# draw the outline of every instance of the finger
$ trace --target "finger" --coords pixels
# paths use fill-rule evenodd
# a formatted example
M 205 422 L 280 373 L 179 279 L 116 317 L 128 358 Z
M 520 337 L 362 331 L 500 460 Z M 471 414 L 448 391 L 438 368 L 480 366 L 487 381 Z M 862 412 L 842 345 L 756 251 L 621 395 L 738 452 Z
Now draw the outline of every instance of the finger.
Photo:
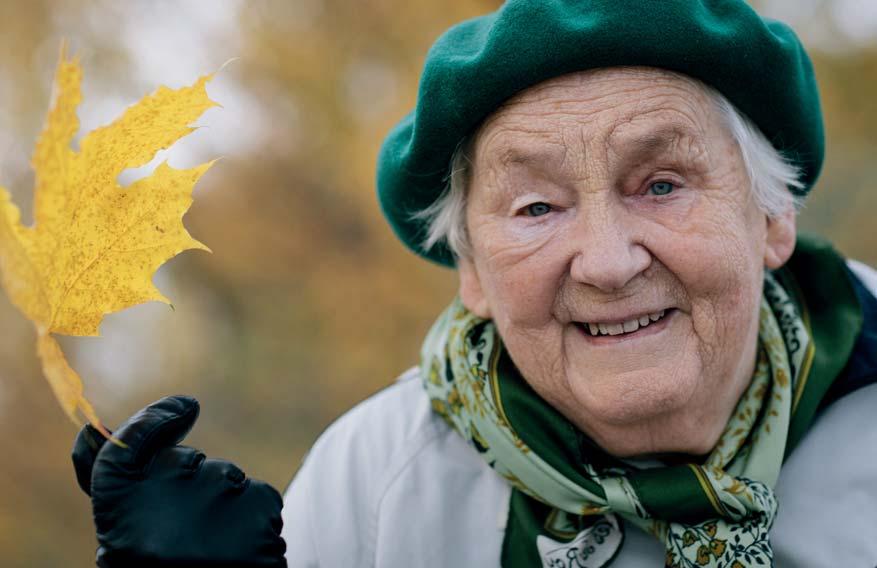
M 263 491 L 265 495 L 265 499 L 273 506 L 273 510 L 279 513 L 283 506 L 283 498 L 276 488 L 266 482 L 258 480 L 251 480 L 251 483 L 259 485 L 261 491 Z
M 258 511 L 258 514 L 250 514 L 251 522 L 259 522 L 262 527 L 259 532 L 263 539 L 260 545 L 261 549 L 266 556 L 276 559 L 283 559 L 286 549 L 286 543 L 281 536 L 283 527 L 282 508 L 282 498 L 277 490 L 266 482 L 250 478 L 246 492 L 247 499 L 252 511 Z M 285 562 L 276 566 L 286 566 Z
M 155 457 L 149 462 L 148 469 L 143 472 L 148 476 L 156 475 L 175 476 L 182 474 L 185 476 L 191 476 L 197 474 L 206 458 L 205 454 L 199 450 L 186 446 L 175 446 L 164 448 L 156 452 Z
M 144 408 L 128 420 L 117 431 L 115 436 L 128 447 L 122 447 L 115 444 L 105 444 L 98 454 L 96 461 L 108 466 L 114 466 L 125 472 L 141 472 L 159 449 L 177 444 L 188 434 L 197 419 L 200 409 L 198 402 L 194 398 L 186 396 L 171 396 L 162 399 Z
M 280 535 L 282 530 L 283 523 L 281 514 L 283 505 L 283 501 L 281 496 L 275 488 L 266 482 L 256 479 L 250 478 L 248 490 L 249 498 L 259 503 L 258 510 L 262 511 L 265 517 L 270 523 L 271 527 L 275 534 Z
M 75 439 L 72 451 L 72 459 L 78 484 L 87 495 L 91 496 L 91 478 L 94 462 L 98 453 L 106 440 L 104 436 L 89 424 L 88 424 L 80 430 Z
M 276 489 L 268 483 L 251 478 L 248 491 L 251 499 L 258 496 L 259 500 L 263 503 L 259 509 L 262 513 L 262 519 L 268 522 L 270 530 L 263 533 L 272 535 L 264 545 L 270 556 L 277 558 L 283 558 L 286 550 L 286 543 L 281 536 L 283 526 L 282 511 L 282 499 Z
M 245 473 L 236 465 L 228 461 L 220 459 L 206 459 L 201 469 L 201 475 L 214 481 L 225 484 L 229 490 L 236 491 L 241 491 L 248 486 L 249 481 Z

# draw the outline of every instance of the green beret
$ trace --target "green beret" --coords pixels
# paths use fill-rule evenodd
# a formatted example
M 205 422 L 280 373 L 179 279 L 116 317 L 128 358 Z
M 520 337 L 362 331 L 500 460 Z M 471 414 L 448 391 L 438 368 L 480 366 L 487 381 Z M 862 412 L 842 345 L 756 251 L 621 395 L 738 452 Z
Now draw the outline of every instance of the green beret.
M 818 93 L 811 62 L 793 31 L 781 22 L 762 18 L 742 0 L 509 0 L 496 12 L 463 22 L 447 30 L 432 46 L 425 61 L 415 109 L 391 130 L 381 147 L 377 167 L 377 192 L 382 209 L 396 235 L 418 255 L 451 267 L 455 261 L 444 243 L 424 251 L 421 246 L 428 229 L 423 221 L 410 219 L 412 214 L 432 204 L 446 187 L 451 157 L 457 145 L 506 100 L 518 92 L 553 77 L 580 70 L 631 65 L 658 67 L 682 73 L 712 85 L 753 121 L 784 156 L 802 169 L 805 195 L 818 177 L 824 154 L 824 135 Z

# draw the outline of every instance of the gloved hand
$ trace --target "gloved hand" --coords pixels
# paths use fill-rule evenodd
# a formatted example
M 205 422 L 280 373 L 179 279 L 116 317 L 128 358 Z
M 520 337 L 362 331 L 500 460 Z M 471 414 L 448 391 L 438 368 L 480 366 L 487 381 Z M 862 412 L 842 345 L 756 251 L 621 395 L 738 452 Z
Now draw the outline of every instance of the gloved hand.
M 191 397 L 176 396 L 164 398 L 141 410 L 118 429 L 115 436 L 129 447 L 123 448 L 106 440 L 89 425 L 80 431 L 73 446 L 73 461 L 79 486 L 91 496 L 98 543 L 97 564 L 100 568 L 213 568 L 286 567 L 284 542 L 280 535 L 282 501 L 278 492 L 266 483 L 248 478 L 237 466 L 224 460 L 208 459 L 199 450 L 177 445 L 191 429 L 199 414 L 199 403 Z

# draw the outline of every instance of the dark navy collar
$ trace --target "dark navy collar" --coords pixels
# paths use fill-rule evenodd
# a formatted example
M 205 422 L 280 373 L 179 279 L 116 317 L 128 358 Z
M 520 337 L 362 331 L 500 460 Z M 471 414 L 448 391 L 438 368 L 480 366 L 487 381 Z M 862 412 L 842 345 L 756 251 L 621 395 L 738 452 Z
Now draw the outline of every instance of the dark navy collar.
M 842 397 L 853 392 L 858 389 L 871 384 L 877 383 L 877 299 L 865 286 L 852 271 L 847 268 L 849 277 L 862 310 L 863 324 L 861 331 L 854 345 L 853 351 L 846 366 L 827 392 L 820 405 L 820 411 Z

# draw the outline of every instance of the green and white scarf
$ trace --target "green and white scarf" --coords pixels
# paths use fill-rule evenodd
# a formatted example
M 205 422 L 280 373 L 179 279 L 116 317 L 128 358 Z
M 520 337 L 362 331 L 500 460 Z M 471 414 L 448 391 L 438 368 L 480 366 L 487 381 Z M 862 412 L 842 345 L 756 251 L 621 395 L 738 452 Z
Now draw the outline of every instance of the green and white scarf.
M 624 541 L 620 516 L 650 533 L 665 543 L 667 567 L 728 567 L 771 566 L 773 557 L 768 534 L 778 509 L 773 489 L 789 447 L 789 439 L 807 428 L 791 422 L 812 421 L 816 406 L 809 395 L 804 415 L 794 419 L 816 351 L 808 317 L 774 276 L 766 275 L 760 313 L 758 356 L 753 377 L 713 451 L 704 462 L 642 469 L 607 455 L 529 388 L 507 356 L 493 322 L 476 317 L 457 298 L 431 328 L 422 348 L 422 376 L 434 410 L 478 450 L 487 463 L 514 487 L 502 557 L 505 568 L 520 566 L 608 566 Z M 838 323 L 854 322 L 856 307 L 843 300 Z M 827 373 L 837 373 L 849 352 L 840 360 L 816 361 Z M 830 250 L 830 272 L 832 276 L 843 278 L 836 254 Z M 831 380 L 809 381 L 820 398 Z M 847 325 L 843 330 L 844 347 L 855 334 Z

